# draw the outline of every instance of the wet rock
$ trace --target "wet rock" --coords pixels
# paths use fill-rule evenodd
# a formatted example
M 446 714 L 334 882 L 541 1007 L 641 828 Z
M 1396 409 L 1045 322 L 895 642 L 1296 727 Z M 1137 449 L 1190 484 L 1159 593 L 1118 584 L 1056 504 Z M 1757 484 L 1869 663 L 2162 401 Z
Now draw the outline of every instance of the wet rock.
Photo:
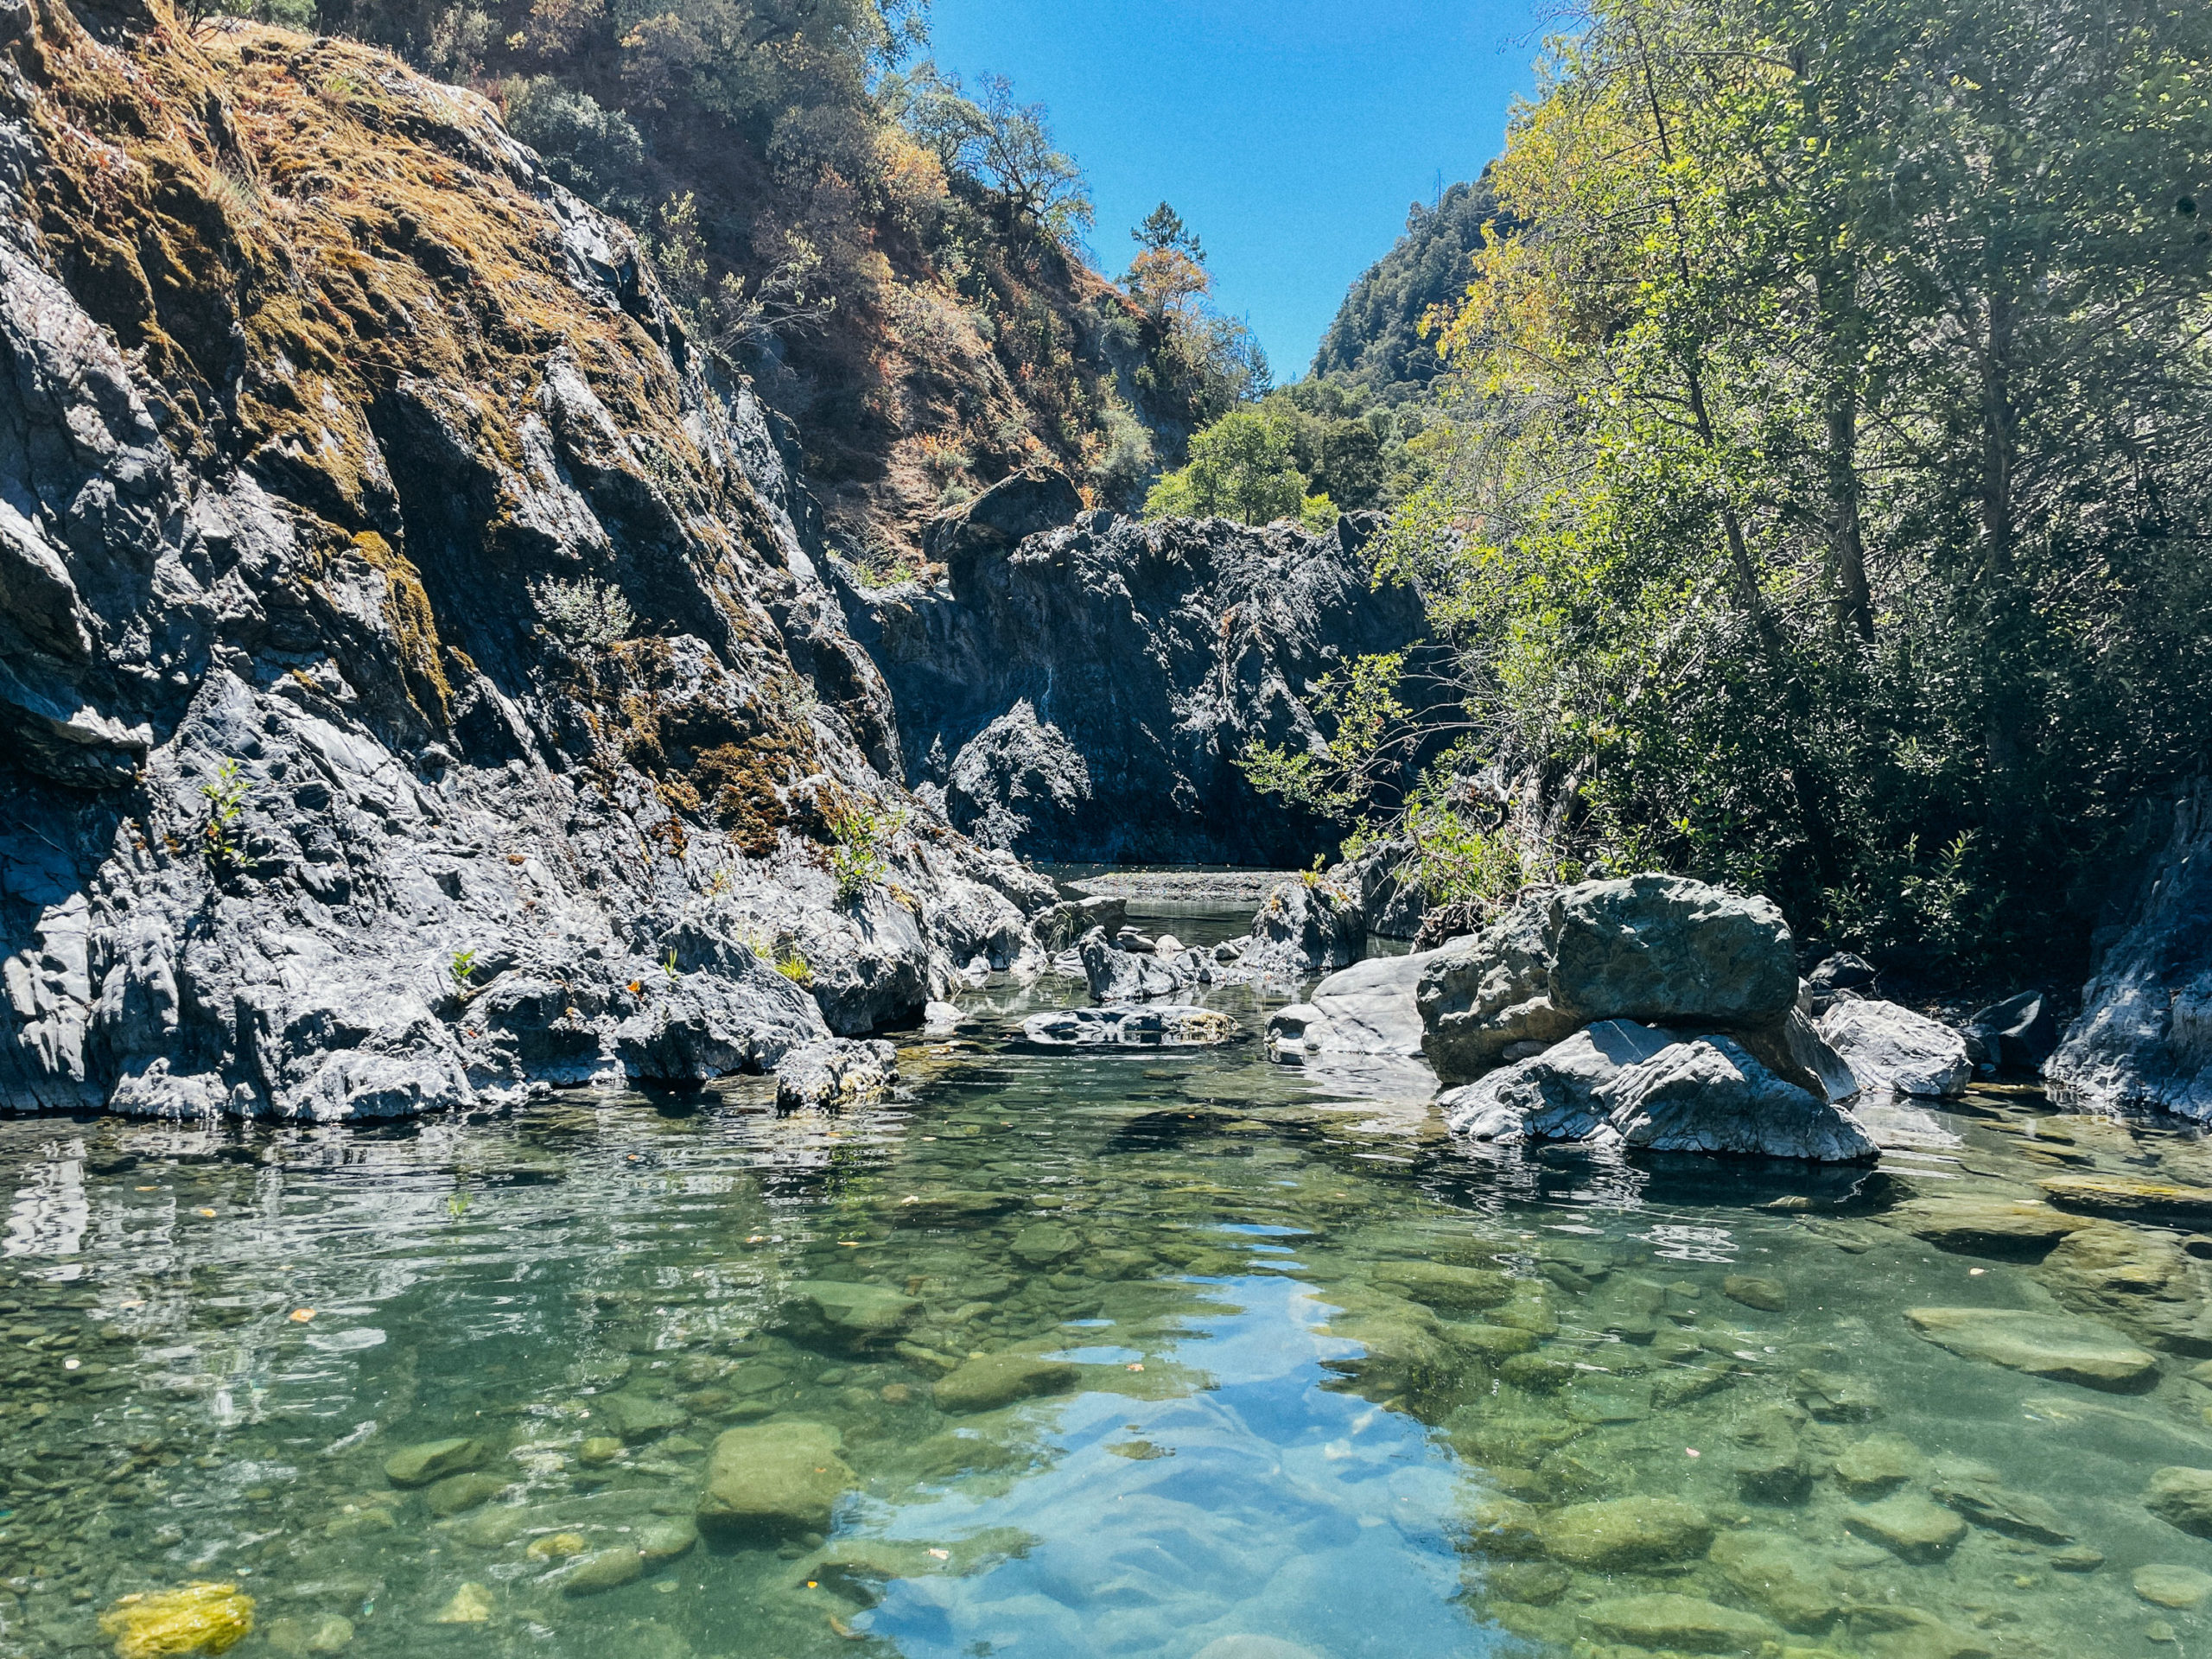
M 1539 1529 L 1545 1552 L 1556 1560 L 1586 1570 L 1607 1572 L 1664 1564 L 1702 1556 L 1712 1541 L 1714 1530 L 1702 1510 L 1680 1500 L 1661 1497 L 1642 1496 L 1569 1506 L 1544 1519 Z
M 1792 1383 L 1792 1395 L 1815 1419 L 1825 1422 L 1864 1422 L 1879 1414 L 1879 1395 L 1873 1386 L 1862 1379 L 1843 1374 L 1808 1369 L 1797 1371 Z
M 311 1618 L 287 1615 L 271 1621 L 262 1629 L 263 1639 L 270 1649 L 296 1659 L 300 1656 L 334 1654 L 343 1651 L 353 1641 L 356 1632 L 353 1622 L 340 1614 L 328 1613 Z
M 469 1624 L 486 1623 L 493 1617 L 495 1607 L 491 1591 L 482 1583 L 472 1581 L 463 1583 L 432 1618 L 431 1623 L 442 1624 Z
M 1446 1340 L 1459 1350 L 1494 1363 L 1511 1357 L 1529 1354 L 1538 1345 L 1535 1334 L 1518 1327 L 1468 1323 L 1448 1323 L 1443 1327 Z
M 1955 1353 L 2039 1376 L 2113 1391 L 2130 1391 L 2154 1383 L 2158 1369 L 2156 1357 L 2132 1344 L 2117 1331 L 2089 1320 L 1999 1309 L 1923 1307 L 1907 1310 L 1906 1318 L 1916 1333 Z
M 2164 1111 L 2202 1121 L 2212 1113 L 2212 961 L 2203 945 L 2212 925 L 2212 784 L 2200 784 L 2175 804 L 2170 838 L 2137 891 L 2125 928 L 2102 951 L 2083 994 L 2082 1009 L 2044 1070 L 2056 1097 L 2062 1104 L 2101 1112 Z
M 1446 1092 L 1437 1102 L 1451 1132 L 1480 1141 L 1571 1140 L 1584 1138 L 1608 1121 L 1616 1103 L 1613 1090 L 1625 1068 L 1656 1057 L 1675 1041 L 1672 1033 L 1625 1020 L 1604 1020 L 1470 1084 Z
M 812 1421 L 782 1421 L 727 1430 L 715 1441 L 696 1518 L 702 1529 L 736 1537 L 780 1537 L 828 1530 L 838 1497 L 858 1485 L 856 1478 L 840 1455 L 842 1439 L 835 1428 Z
M 1966 1023 L 1963 1034 L 1980 1052 L 1971 1056 L 1978 1067 L 1986 1065 L 1990 1070 L 2038 1074 L 2058 1045 L 2058 1031 L 2041 992 L 2030 990 L 1976 1012 Z
M 2212 1538 L 2212 1471 L 2183 1466 L 2168 1466 L 2156 1471 L 2143 1495 L 2144 1506 L 2158 1517 L 2183 1531 L 2202 1537 Z
M 452 1535 L 474 1548 L 498 1549 L 508 1545 L 531 1525 L 534 1511 L 525 1505 L 518 1503 L 479 1510 L 454 1525 Z
M 1882 1219 L 1939 1248 L 1960 1253 L 2008 1259 L 2038 1259 L 2062 1240 L 2088 1224 L 2040 1202 L 1984 1195 L 1918 1198 L 1896 1207 Z
M 2094 1572 L 2104 1565 L 2106 1558 L 2102 1552 L 2086 1545 L 2075 1545 L 2054 1551 L 2049 1558 L 2049 1563 L 2054 1570 L 2072 1573 L 2084 1573 Z
M 1734 1040 L 1716 1035 L 1674 1046 L 1625 1071 L 1615 1087 L 1616 1103 L 1608 1125 L 1626 1147 L 1648 1151 L 1723 1154 L 1831 1163 L 1872 1162 L 1879 1156 L 1879 1149 L 1848 1112 L 1777 1076 Z
M 505 1490 L 506 1483 L 494 1476 L 480 1473 L 467 1473 L 448 1477 L 431 1484 L 426 1494 L 428 1506 L 433 1516 L 448 1517 L 478 1507 Z
M 626 1445 L 618 1436 L 588 1436 L 581 1444 L 578 1454 L 579 1461 L 588 1467 L 601 1467 L 619 1460 L 625 1455 Z
M 562 1531 L 537 1536 L 525 1547 L 524 1554 L 528 1560 L 542 1561 L 570 1560 L 588 1553 L 590 1542 L 581 1532 Z
M 1067 1259 L 1084 1249 L 1084 1237 L 1073 1229 L 1058 1223 L 1040 1223 L 1024 1227 L 1016 1233 L 1009 1247 L 1009 1253 L 1026 1266 L 1037 1269 Z
M 785 1111 L 821 1109 L 881 1093 L 897 1078 L 896 1048 L 882 1039 L 859 1040 L 834 1039 L 808 1043 L 792 1050 L 776 1065 L 778 1108 Z
M 645 1440 L 683 1427 L 689 1420 L 689 1413 L 673 1402 L 625 1390 L 597 1397 L 594 1402 L 597 1410 L 626 1443 Z
M 2189 1567 L 2153 1564 L 2138 1568 L 2132 1576 L 2131 1585 L 2137 1596 L 2155 1605 L 2178 1611 L 2193 1611 L 2212 1598 L 2212 1575 Z
M 1356 896 L 1333 881 L 1324 879 L 1315 883 L 1302 880 L 1281 883 L 1271 891 L 1255 915 L 1240 964 L 1249 970 L 1287 976 L 1350 968 L 1360 957 L 1365 943 L 1365 916 Z
M 642 1576 L 645 1562 L 642 1554 L 635 1547 L 621 1546 L 591 1552 L 578 1557 L 559 1573 L 558 1582 L 563 1593 L 575 1598 L 595 1594 L 635 1581 Z
M 1919 1564 L 1936 1561 L 1948 1555 L 1967 1532 L 1967 1522 L 1954 1512 L 1913 1494 L 1900 1494 L 1851 1510 L 1844 1517 L 1844 1525 L 1855 1535 L 1883 1547 L 1906 1561 Z
M 1779 1281 L 1770 1278 L 1732 1274 L 1723 1279 L 1722 1293 L 1732 1300 L 1749 1307 L 1769 1313 L 1780 1313 L 1787 1308 L 1789 1301 L 1787 1290 Z
M 1192 1004 L 1141 1006 L 1122 1002 L 1096 1007 L 1058 1010 L 1028 1017 L 1022 1027 L 1026 1040 L 1052 1047 L 1113 1046 L 1157 1047 L 1216 1046 L 1234 1040 L 1242 1032 L 1234 1017 Z
M 426 1485 L 451 1475 L 472 1471 L 480 1467 L 490 1454 L 484 1442 L 473 1438 L 457 1437 L 410 1446 L 387 1458 L 383 1468 L 387 1479 L 395 1486 L 410 1487 Z
M 1868 1001 L 1837 1002 L 1820 1020 L 1817 1033 L 1842 1058 L 1864 1091 L 1875 1096 L 1891 1093 L 1927 1097 L 1945 1097 L 1961 1093 L 1971 1075 L 1964 1039 L 1956 1031 L 1894 1003 Z
M 1843 1611 L 1837 1571 L 1802 1539 L 1775 1532 L 1738 1529 L 1722 1533 L 1713 1543 L 1708 1558 L 1733 1587 L 1785 1629 L 1796 1631 L 1823 1631 Z
M 1870 1436 L 1848 1447 L 1835 1461 L 1835 1476 L 1847 1492 L 1859 1499 L 1878 1497 L 1924 1476 L 1928 1460 L 1912 1442 L 1899 1435 L 1885 1433 Z
M 1548 1392 L 1572 1382 L 1577 1374 L 1573 1363 L 1546 1353 L 1528 1353 L 1506 1359 L 1499 1367 L 1499 1376 L 1513 1386 L 1536 1392 Z
M 1031 1396 L 1058 1392 L 1072 1385 L 1081 1374 L 1074 1363 L 1018 1354 L 994 1354 L 968 1359 L 935 1383 L 934 1398 L 941 1411 L 963 1413 L 994 1409 Z
M 1373 1281 L 1393 1287 L 1415 1301 L 1447 1312 L 1468 1312 L 1496 1307 L 1514 1299 L 1516 1283 L 1503 1273 L 1430 1262 L 1385 1261 L 1372 1268 Z
M 2212 1267 L 2190 1255 L 2171 1235 L 2101 1220 L 2083 1224 L 2056 1244 L 2034 1274 L 2070 1310 L 2107 1319 L 2139 1339 L 2188 1354 L 2212 1354 Z
M 887 1286 L 860 1282 L 802 1281 L 790 1285 L 788 1308 L 791 1326 L 798 1334 L 855 1351 L 894 1342 L 922 1312 L 923 1303 Z
M 1808 1491 L 1813 1473 L 1794 1425 L 1786 1411 L 1772 1408 L 1752 1414 L 1730 1433 L 1733 1446 L 1726 1461 L 1740 1494 L 1747 1502 L 1778 1504 L 1800 1503 Z
M 1200 972 L 1211 973 L 1198 962 L 1189 963 L 1187 974 L 1180 962 L 1162 962 L 1154 952 L 1132 950 L 1109 938 L 1102 929 L 1085 934 L 1074 949 L 1094 1002 L 1116 1007 L 1184 995 L 1198 983 Z
M 677 1516 L 654 1522 L 638 1529 L 635 1548 L 647 1564 L 678 1558 L 696 1545 L 700 1533 L 694 1521 Z
M 1427 953 L 1371 957 L 1324 979 L 1310 993 L 1308 1001 L 1277 1010 L 1269 1019 L 1267 1040 L 1269 1058 L 1281 1063 L 1298 1063 L 1326 1054 L 1376 1055 L 1416 1060 L 1421 1058 L 1422 1024 L 1414 998 Z
M 2057 1511 L 2045 1501 L 2031 1494 L 2011 1491 L 1993 1481 L 1952 1475 L 1937 1477 L 1929 1488 L 1934 1498 L 1978 1526 L 2009 1535 L 2052 1546 L 2072 1544 L 2075 1537 Z
M 1466 1516 L 1469 1540 L 1486 1554 L 1506 1559 L 1529 1559 L 1544 1554 L 1545 1545 L 1541 1531 L 1542 1513 L 1527 1503 L 1509 1497 L 1491 1497 L 1478 1500 Z
M 224 1653 L 253 1631 L 256 1601 L 232 1583 L 197 1581 L 174 1590 L 125 1595 L 99 1617 L 99 1630 L 114 1640 L 117 1659 L 168 1659 L 168 1656 Z
M 1583 1619 L 1600 1636 L 1645 1648 L 1702 1654 L 1755 1654 L 1779 1633 L 1764 1619 L 1703 1599 L 1679 1594 L 1665 1593 L 1600 1600 L 1583 1610 Z
M 2195 1226 L 2212 1218 L 2212 1189 L 2110 1175 L 2069 1173 L 2043 1179 L 2037 1184 L 2053 1203 L 2069 1210 L 2102 1216 L 2180 1221 Z

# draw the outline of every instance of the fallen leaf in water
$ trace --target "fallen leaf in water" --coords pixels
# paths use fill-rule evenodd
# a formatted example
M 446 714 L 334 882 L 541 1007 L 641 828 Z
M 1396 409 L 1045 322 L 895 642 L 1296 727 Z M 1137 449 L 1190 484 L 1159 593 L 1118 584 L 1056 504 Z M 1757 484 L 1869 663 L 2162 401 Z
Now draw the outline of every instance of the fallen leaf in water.
M 213 1218 L 217 1212 L 212 1208 L 200 1208 L 194 1212 L 200 1217 L 208 1218 Z
M 828 1623 L 833 1633 L 844 1639 L 855 1641 L 866 1639 L 864 1633 L 853 1629 L 835 1615 L 829 1615 Z
M 291 1322 L 304 1324 L 311 1321 L 315 1316 L 315 1310 L 309 1308 L 300 1308 L 293 1311 L 288 1317 Z
M 950 1560 L 950 1552 L 944 1548 L 932 1548 L 927 1552 L 932 1558 L 942 1560 Z

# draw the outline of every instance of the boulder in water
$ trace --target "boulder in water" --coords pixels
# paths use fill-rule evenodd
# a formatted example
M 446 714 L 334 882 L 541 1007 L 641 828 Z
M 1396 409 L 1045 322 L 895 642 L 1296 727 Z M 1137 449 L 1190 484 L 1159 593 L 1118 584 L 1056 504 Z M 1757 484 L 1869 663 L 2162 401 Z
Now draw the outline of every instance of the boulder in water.
M 1955 1307 L 1917 1307 L 1907 1310 L 1906 1319 L 1920 1335 L 1961 1357 L 1980 1359 L 2031 1374 L 2111 1391 L 2133 1391 L 2155 1382 L 2158 1373 L 2157 1357 L 2134 1345 L 2116 1331 L 2090 1320 L 2012 1310 Z
M 1610 1127 L 1628 1147 L 1649 1151 L 1724 1154 L 1832 1163 L 1872 1162 L 1880 1150 L 1847 1112 L 1776 1076 L 1732 1039 L 1715 1035 L 1675 1046 L 1626 1071 L 1616 1085 Z
M 727 1430 L 715 1442 L 696 1516 L 702 1529 L 735 1537 L 779 1537 L 828 1531 L 836 1500 L 859 1483 L 841 1456 L 842 1441 L 837 1430 L 821 1423 L 784 1421 Z
M 1211 1046 L 1230 1042 L 1241 1031 L 1233 1016 L 1188 1004 L 1146 1005 L 1123 1004 L 1063 1010 L 1031 1016 L 1023 1024 L 1023 1036 L 1030 1042 L 1053 1047 L 1128 1046 L 1159 1047 Z
M 1957 1031 L 1894 1003 L 1868 1000 L 1835 1003 L 1820 1020 L 1817 1033 L 1843 1059 L 1863 1090 L 1876 1096 L 1894 1093 L 1923 1097 L 1946 1097 L 1961 1093 L 1971 1074 L 1965 1039 Z
M 1313 990 L 1307 1002 L 1279 1008 L 1268 1020 L 1268 1046 L 1269 1058 L 1290 1065 L 1326 1054 L 1376 1055 L 1404 1059 L 1421 1058 L 1423 1028 L 1414 995 L 1428 957 L 1423 953 L 1371 957 L 1322 980 Z
M 1241 963 L 1247 969 L 1287 977 L 1351 967 L 1358 958 L 1365 943 L 1365 921 L 1357 899 L 1331 880 L 1308 880 L 1302 879 L 1277 884 L 1256 913 Z
M 897 1077 L 896 1048 L 882 1039 L 855 1040 L 831 1039 L 804 1045 L 785 1057 L 776 1067 L 779 1109 L 820 1109 L 879 1094 Z

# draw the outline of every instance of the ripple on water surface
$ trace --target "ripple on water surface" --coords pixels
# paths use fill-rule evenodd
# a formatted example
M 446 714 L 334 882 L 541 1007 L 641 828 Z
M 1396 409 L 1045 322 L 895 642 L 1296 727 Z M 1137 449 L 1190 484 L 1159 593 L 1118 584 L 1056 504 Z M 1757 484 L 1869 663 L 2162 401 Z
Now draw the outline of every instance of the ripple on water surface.
M 103 1121 L 0 1122 L 0 1163 L 13 1192 L 0 1285 L 0 1656 L 115 1652 L 159 1594 L 205 1580 L 251 1598 L 253 1630 L 232 1653 L 785 1659 L 829 1653 L 1283 1658 L 1268 1637 L 1326 1658 L 1698 1651 L 1914 1659 L 2187 1652 L 2212 1636 L 2212 1402 L 2207 1241 L 2097 1188 L 2098 1216 L 2051 1207 L 2038 1184 L 2059 1174 L 2202 1186 L 2193 1144 L 2148 1128 L 2052 1119 L 2036 1096 L 1979 1095 L 1955 1115 L 1895 1114 L 1885 1167 L 1841 1175 L 1472 1154 L 1449 1146 L 1416 1100 L 1333 1102 L 1246 1044 L 1212 1052 L 1058 1056 L 999 1046 L 1058 987 L 977 998 L 985 1022 L 965 1052 L 910 1051 L 906 1095 L 868 1111 L 779 1120 L 751 1083 L 683 1105 L 566 1097 L 506 1118 L 361 1132 L 198 1131 Z M 175 1607 L 233 1618 L 236 1598 L 199 1592 Z M 1217 1001 L 1255 1026 L 1265 1010 L 1234 991 Z

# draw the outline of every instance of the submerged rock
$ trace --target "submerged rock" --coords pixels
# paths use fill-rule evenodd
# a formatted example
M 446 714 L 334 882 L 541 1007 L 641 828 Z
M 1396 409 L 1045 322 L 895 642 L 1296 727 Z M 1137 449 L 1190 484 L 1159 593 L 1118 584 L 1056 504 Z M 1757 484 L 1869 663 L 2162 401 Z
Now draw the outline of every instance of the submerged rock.
M 490 1453 L 484 1443 L 473 1438 L 457 1437 L 410 1446 L 390 1456 L 384 1464 L 384 1472 L 393 1485 L 406 1487 L 426 1485 L 452 1475 L 479 1468 Z
M 2158 1371 L 2157 1357 L 2133 1345 L 2120 1332 L 2092 1321 L 2026 1312 L 1980 1308 L 1918 1307 L 1907 1310 L 1906 1319 L 1919 1335 L 1962 1357 L 1984 1360 L 2035 1375 L 2113 1391 L 2132 1391 L 2153 1382 Z
M 1959 1515 L 1916 1495 L 1903 1493 L 1848 1510 L 1844 1516 L 1844 1525 L 1855 1535 L 1883 1547 L 1903 1560 L 1916 1563 L 1932 1562 L 1948 1556 L 1967 1534 L 1968 1526 Z
M 174 1590 L 123 1596 L 99 1618 L 100 1632 L 114 1640 L 117 1659 L 171 1659 L 175 1656 L 225 1653 L 253 1631 L 256 1601 L 232 1583 L 198 1581 Z
M 433 1516 L 444 1517 L 458 1515 L 482 1504 L 505 1490 L 507 1483 L 494 1476 L 479 1473 L 467 1473 L 448 1477 L 433 1484 L 425 1495 L 429 1509 Z
M 895 1341 L 923 1311 L 921 1302 L 887 1286 L 862 1282 L 801 1281 L 789 1287 L 789 1318 L 797 1332 L 853 1351 Z
M 1778 1634 L 1767 1620 L 1700 1599 L 1670 1592 L 1597 1601 L 1584 1610 L 1582 1617 L 1599 1635 L 1644 1648 L 1703 1654 L 1756 1654 Z
M 2071 1173 L 2044 1178 L 2037 1184 L 2052 1202 L 2066 1208 L 2091 1214 L 2180 1221 L 2200 1225 L 2212 1220 L 2212 1189 L 2114 1175 Z
M 1847 1449 L 1837 1459 L 1834 1469 L 1838 1481 L 1851 1496 L 1863 1499 L 1882 1496 L 1909 1482 L 1921 1478 L 1927 1470 L 1927 1459 L 1913 1443 L 1899 1435 L 1885 1433 L 1870 1436 Z
M 1740 1529 L 1720 1534 L 1711 1548 L 1709 1559 L 1733 1586 L 1783 1628 L 1796 1631 L 1822 1631 L 1843 1610 L 1838 1571 L 1804 1541 L 1784 1534 Z
M 2212 1574 L 2188 1567 L 2168 1565 L 2148 1565 L 2136 1569 L 2131 1579 L 2131 1586 L 2138 1597 L 2155 1605 L 2178 1611 L 2194 1610 L 2212 1598 Z
M 1955 1030 L 1892 1002 L 1849 1000 L 1834 1004 L 1818 1023 L 1818 1034 L 1841 1057 L 1865 1093 L 1879 1096 L 1892 1092 L 1913 1096 L 1945 1097 L 1961 1093 L 1972 1073 L 1963 1038 Z
M 2180 1466 L 2167 1466 L 2154 1472 L 2142 1497 L 2143 1504 L 2155 1516 L 2183 1531 L 2199 1537 L 2212 1538 L 2212 1470 Z
M 1929 1487 L 1933 1497 L 1976 1525 L 2006 1535 L 2050 1546 L 2063 1546 L 2075 1542 L 2075 1535 L 2058 1512 L 2045 1501 L 2032 1495 L 2007 1490 L 1993 1480 L 1954 1475 L 1938 1478 Z
M 1714 1529 L 1701 1510 L 1675 1498 L 1641 1496 L 1569 1506 L 1544 1519 L 1538 1529 L 1546 1554 L 1567 1565 L 1592 1571 L 1607 1572 L 1664 1564 L 1702 1556 L 1713 1538 Z
M 2190 1255 L 2171 1235 L 2105 1221 L 2084 1222 L 2058 1243 L 2034 1271 L 2036 1279 L 2071 1310 L 2109 1320 L 2142 1341 L 2192 1355 L 2212 1354 L 2212 1266 Z
M 639 1549 L 625 1545 L 594 1551 L 577 1557 L 558 1573 L 558 1585 L 565 1595 L 578 1597 L 599 1593 L 639 1580 L 644 1573 L 645 1559 Z
M 964 1413 L 994 1409 L 1028 1397 L 1058 1392 L 1072 1385 L 1081 1374 L 1074 1363 L 1026 1355 L 1002 1353 L 969 1358 L 934 1384 L 934 1397 L 940 1411 Z
M 2040 1258 L 2061 1240 L 2090 1224 L 2040 1202 L 1984 1195 L 1918 1198 L 1900 1205 L 1883 1217 L 1885 1221 L 1942 1249 L 1971 1255 Z
M 841 1457 L 842 1438 L 835 1428 L 816 1422 L 783 1421 L 727 1430 L 715 1441 L 696 1516 L 701 1529 L 736 1537 L 777 1537 L 829 1530 L 836 1499 L 858 1485 L 857 1478 Z
M 481 1582 L 469 1581 L 461 1585 L 436 1614 L 432 1616 L 431 1622 L 439 1624 L 467 1624 L 487 1623 L 493 1617 L 496 1608 L 490 1589 Z

